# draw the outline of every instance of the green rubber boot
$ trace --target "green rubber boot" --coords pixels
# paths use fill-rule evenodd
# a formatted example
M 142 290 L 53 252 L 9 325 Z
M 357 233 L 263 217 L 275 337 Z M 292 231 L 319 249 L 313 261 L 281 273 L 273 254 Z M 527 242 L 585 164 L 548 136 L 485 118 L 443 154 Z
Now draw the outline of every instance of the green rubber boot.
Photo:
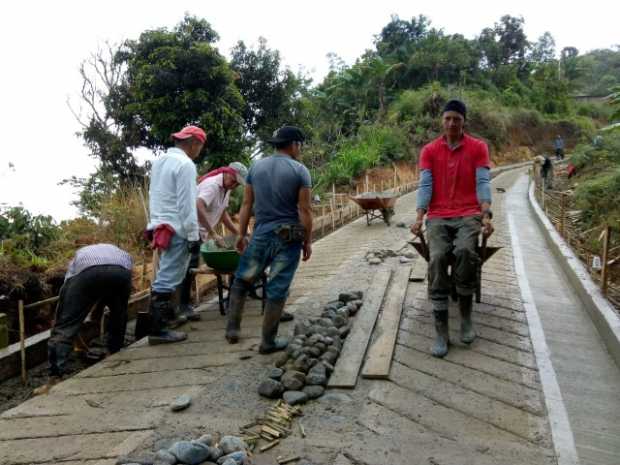
M 459 304 L 461 316 L 461 340 L 463 343 L 470 344 L 474 341 L 476 337 L 476 333 L 474 329 L 471 317 L 472 313 L 472 295 L 466 296 L 461 295 L 459 298 Z
M 285 300 L 278 301 L 266 300 L 265 311 L 263 322 L 262 341 L 258 351 L 262 354 L 267 354 L 286 349 L 288 345 L 288 340 L 285 338 L 276 337 L 285 302 Z
M 435 341 L 432 348 L 431 353 L 434 357 L 442 358 L 448 353 L 449 337 L 448 310 L 435 310 L 433 311 L 436 334 Z

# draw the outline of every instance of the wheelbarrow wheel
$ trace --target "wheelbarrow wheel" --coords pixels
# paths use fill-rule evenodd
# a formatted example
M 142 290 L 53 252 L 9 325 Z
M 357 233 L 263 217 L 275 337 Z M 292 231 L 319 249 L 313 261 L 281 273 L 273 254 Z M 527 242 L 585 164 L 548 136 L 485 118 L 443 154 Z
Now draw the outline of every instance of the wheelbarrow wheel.
M 382 209 L 381 211 L 383 218 L 383 219 L 387 226 L 390 226 L 390 222 L 391 218 L 394 214 L 394 210 L 391 208 L 385 208 L 387 209 Z

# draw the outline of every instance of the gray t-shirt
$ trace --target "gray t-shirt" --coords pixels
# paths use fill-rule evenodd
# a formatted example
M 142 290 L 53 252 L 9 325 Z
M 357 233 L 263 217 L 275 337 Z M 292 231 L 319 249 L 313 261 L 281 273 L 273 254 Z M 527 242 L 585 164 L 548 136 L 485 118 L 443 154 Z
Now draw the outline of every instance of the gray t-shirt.
M 311 188 L 311 177 L 309 171 L 304 165 L 288 156 L 277 153 L 258 161 L 250 168 L 247 181 L 253 188 L 254 196 L 254 211 L 256 219 L 255 233 L 266 233 L 283 224 L 300 224 L 298 209 L 299 193 L 300 188 Z

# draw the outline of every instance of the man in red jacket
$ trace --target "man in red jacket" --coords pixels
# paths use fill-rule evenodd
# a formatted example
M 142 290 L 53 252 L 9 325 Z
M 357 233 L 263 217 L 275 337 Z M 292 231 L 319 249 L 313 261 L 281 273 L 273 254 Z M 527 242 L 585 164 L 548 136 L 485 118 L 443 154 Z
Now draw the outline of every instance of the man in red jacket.
M 488 236 L 494 231 L 491 222 L 490 160 L 486 143 L 465 133 L 466 105 L 458 100 L 451 100 L 445 105 L 442 117 L 444 135 L 423 147 L 420 157 L 420 183 L 417 199 L 417 219 L 411 230 L 413 234 L 419 234 L 426 214 L 430 254 L 429 269 L 429 293 L 433 308 L 436 333 L 436 339 L 431 354 L 440 358 L 447 354 L 449 342 L 448 313 L 448 300 L 451 288 L 451 281 L 448 273 L 449 261 L 452 255 L 455 260 L 452 272 L 455 278 L 461 316 L 461 342 L 472 343 L 476 336 L 471 320 L 473 294 L 475 290 L 479 258 L 476 248 L 480 232 Z

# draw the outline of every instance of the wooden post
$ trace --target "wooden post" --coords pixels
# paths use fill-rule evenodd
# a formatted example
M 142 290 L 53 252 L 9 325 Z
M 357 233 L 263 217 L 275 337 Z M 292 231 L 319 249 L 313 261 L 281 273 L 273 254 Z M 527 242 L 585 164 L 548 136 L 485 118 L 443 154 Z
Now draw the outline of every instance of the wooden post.
M 324 236 L 325 232 L 325 205 L 321 205 L 321 236 Z
M 20 344 L 21 366 L 21 378 L 24 385 L 27 385 L 27 370 L 26 361 L 25 338 L 25 332 L 24 309 L 24 305 L 23 300 L 19 300 L 18 303 L 19 330 Z
M 565 236 L 565 205 L 566 195 L 563 191 L 561 194 L 560 209 L 560 227 L 559 225 L 560 233 L 561 237 L 564 238 Z
M 335 198 L 336 197 L 332 196 L 330 204 L 331 214 L 332 232 L 335 230 Z
M 610 240 L 611 230 L 610 226 L 606 226 L 605 231 L 603 247 L 602 261 L 601 280 L 602 291 L 604 295 L 607 295 L 608 285 L 608 256 Z
M 365 181 L 365 192 L 368 192 L 369 190 L 369 180 L 368 175 L 366 172 Z
M 397 188 L 397 172 L 395 164 L 393 164 L 393 186 L 395 192 Z

